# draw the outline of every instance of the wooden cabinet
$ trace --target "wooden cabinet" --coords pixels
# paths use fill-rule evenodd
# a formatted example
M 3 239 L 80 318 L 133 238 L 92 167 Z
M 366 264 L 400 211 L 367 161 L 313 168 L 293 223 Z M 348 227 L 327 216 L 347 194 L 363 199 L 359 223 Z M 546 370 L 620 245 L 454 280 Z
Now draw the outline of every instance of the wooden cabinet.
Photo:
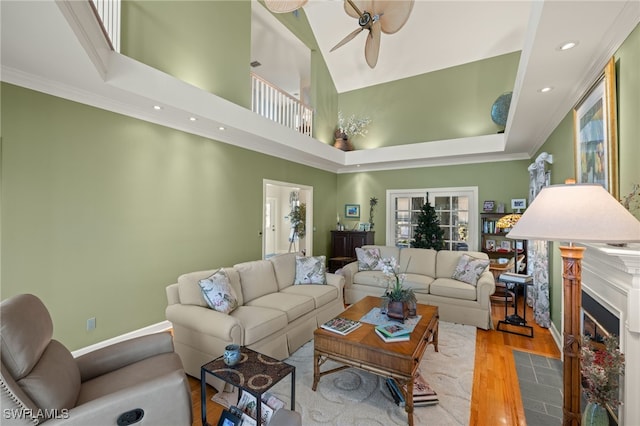
M 481 213 L 480 229 L 481 233 L 480 244 L 481 251 L 487 253 L 493 264 L 497 263 L 499 258 L 504 258 L 510 260 L 514 258 L 516 248 L 517 253 L 520 257 L 519 262 L 521 271 L 526 271 L 526 262 L 527 240 L 515 240 L 506 238 L 507 231 L 497 227 L 498 219 L 510 213 Z
M 370 245 L 374 244 L 375 231 L 341 231 L 335 230 L 331 232 L 331 256 L 329 260 L 329 271 L 333 272 L 348 263 L 356 259 L 355 249 L 364 245 Z

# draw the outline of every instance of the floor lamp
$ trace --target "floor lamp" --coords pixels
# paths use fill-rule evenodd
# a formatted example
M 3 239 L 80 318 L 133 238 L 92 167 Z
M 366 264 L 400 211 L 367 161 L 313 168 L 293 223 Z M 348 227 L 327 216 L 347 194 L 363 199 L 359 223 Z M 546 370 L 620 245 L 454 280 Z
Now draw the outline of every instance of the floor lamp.
M 581 386 L 580 362 L 579 358 L 581 334 L 581 262 L 585 248 L 573 245 L 578 242 L 623 243 L 640 242 L 640 222 L 632 215 L 600 185 L 586 184 L 567 184 L 544 187 L 509 233 L 506 238 L 568 242 L 568 245 L 561 245 L 560 250 L 563 261 L 562 271 L 564 296 L 563 311 L 563 425 L 579 425 L 581 420 L 580 396 Z

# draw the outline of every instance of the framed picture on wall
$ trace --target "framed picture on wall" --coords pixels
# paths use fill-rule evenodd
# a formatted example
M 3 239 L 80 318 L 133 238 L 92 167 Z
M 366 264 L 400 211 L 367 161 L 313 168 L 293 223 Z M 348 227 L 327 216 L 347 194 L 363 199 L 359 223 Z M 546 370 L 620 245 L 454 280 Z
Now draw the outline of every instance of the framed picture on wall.
M 360 205 L 358 204 L 345 204 L 345 219 L 359 219 L 360 217 Z
M 358 230 L 361 231 L 369 231 L 370 229 L 370 223 L 359 223 L 359 227 Z
M 614 197 L 618 198 L 618 167 L 616 102 L 615 59 L 611 58 L 601 75 L 575 107 L 573 111 L 574 127 L 574 156 L 576 179 L 576 183 L 595 183 L 600 184 L 611 193 Z

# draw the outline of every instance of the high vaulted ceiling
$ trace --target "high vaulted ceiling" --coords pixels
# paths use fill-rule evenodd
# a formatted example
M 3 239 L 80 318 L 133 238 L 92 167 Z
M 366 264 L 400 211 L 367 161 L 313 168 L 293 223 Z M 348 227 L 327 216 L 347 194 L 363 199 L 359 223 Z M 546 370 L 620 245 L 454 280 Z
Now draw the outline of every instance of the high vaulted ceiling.
M 375 69 L 369 69 L 364 59 L 364 33 L 331 54 L 330 49 L 356 26 L 355 20 L 344 13 L 341 0 L 310 0 L 304 9 L 337 89 L 341 92 L 471 62 L 514 51 L 522 51 L 505 134 L 443 141 L 436 141 L 344 153 L 327 145 L 270 122 L 238 106 L 186 84 L 107 49 L 95 24 L 87 14 L 85 2 L 44 0 L 27 2 L 3 0 L 0 4 L 2 24 L 2 80 L 196 134 L 328 170 L 342 172 L 530 158 L 598 76 L 611 56 L 640 20 L 640 3 L 636 0 L 545 0 L 443 1 L 417 0 L 407 24 L 395 35 L 382 34 L 379 62 Z M 562 53 L 558 48 L 565 41 L 577 41 L 577 47 Z M 165 107 L 160 114 L 148 110 L 151 103 L 162 103 Z M 185 123 L 184 116 L 197 116 L 197 123 Z M 539 93 L 544 86 L 554 87 L 549 93 Z M 258 60 L 268 63 L 270 55 L 262 55 Z M 218 129 L 222 126 L 228 129 L 223 133 Z

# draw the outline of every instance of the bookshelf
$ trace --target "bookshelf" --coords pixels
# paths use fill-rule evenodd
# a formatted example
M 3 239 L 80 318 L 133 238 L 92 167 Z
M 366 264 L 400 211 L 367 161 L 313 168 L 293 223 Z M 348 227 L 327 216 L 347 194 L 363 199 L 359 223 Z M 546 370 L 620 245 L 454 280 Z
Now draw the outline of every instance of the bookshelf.
M 514 240 L 506 238 L 507 231 L 497 228 L 498 219 L 510 213 L 481 213 L 480 228 L 481 235 L 480 242 L 480 248 L 482 252 L 487 253 L 492 263 L 497 263 L 499 258 L 513 259 L 517 244 L 517 255 L 523 254 L 526 256 L 527 244 L 527 240 Z M 525 258 L 523 262 L 526 262 L 526 257 Z

